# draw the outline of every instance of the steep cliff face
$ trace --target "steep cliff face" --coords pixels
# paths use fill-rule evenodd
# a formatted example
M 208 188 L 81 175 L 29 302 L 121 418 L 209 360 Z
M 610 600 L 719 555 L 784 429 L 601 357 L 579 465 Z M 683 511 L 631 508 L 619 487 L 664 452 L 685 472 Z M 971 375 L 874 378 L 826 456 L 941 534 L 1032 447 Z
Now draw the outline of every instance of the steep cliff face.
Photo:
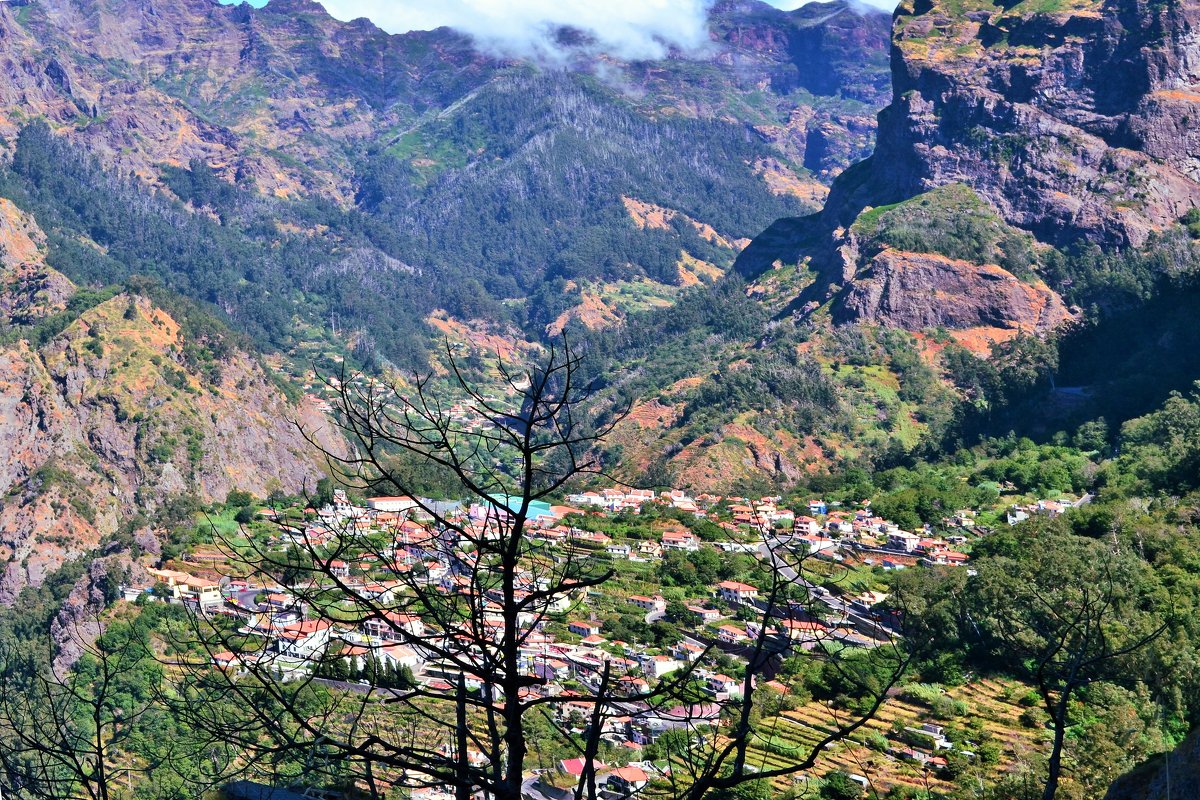
M 992 332 L 992 339 L 1007 339 L 1005 332 L 1047 333 L 1072 318 L 1060 298 L 1043 283 L 1028 284 L 996 265 L 980 265 L 935 254 L 907 253 L 889 250 L 877 255 L 868 274 L 854 283 L 843 299 L 840 312 L 850 319 L 918 331 L 938 327 L 958 330 L 981 329 Z
M 217 347 L 144 297 L 119 294 L 82 311 L 65 311 L 64 326 L 36 329 L 36 339 L 16 339 L 0 347 L 0 520 L 0 602 L 10 601 L 24 584 L 36 584 L 65 561 L 85 553 L 137 511 L 151 512 L 173 497 L 186 494 L 209 500 L 221 499 L 235 487 L 263 496 L 275 489 L 296 490 L 320 478 L 320 460 L 292 421 L 337 450 L 328 422 L 314 407 L 289 404 L 253 358 L 235 347 Z M 41 231 L 9 204 L 0 204 L 0 231 L 20 242 L 19 230 L 33 248 L 6 250 L 25 272 L 43 274 L 58 295 L 47 311 L 61 311 L 75 288 L 42 262 Z M 13 317 L 35 317 L 18 305 Z
M 1200 106 L 1200 43 L 1195 34 L 1200 4 L 1193 1 L 1159 4 L 1125 0 L 1024 1 L 1014 5 L 975 0 L 960 3 L 908 0 L 896 12 L 892 54 L 895 101 L 881 113 L 877 150 L 866 187 L 875 203 L 894 201 L 955 180 L 973 186 L 1010 223 L 1034 232 L 1043 241 L 1062 246 L 1082 239 L 1109 245 L 1141 245 L 1151 231 L 1170 225 L 1200 201 L 1200 134 L 1195 123 Z M 862 193 L 846 192 L 834 212 L 845 216 L 866 199 Z
M 1028 262 L 1025 284 L 1002 281 L 1015 291 L 997 291 L 995 266 L 1011 272 L 999 252 L 955 260 L 954 254 L 909 245 L 892 247 L 902 253 L 863 253 L 860 221 L 896 204 L 930 197 L 953 185 L 972 191 L 1002 224 L 1033 234 L 1039 243 L 1062 248 L 1087 241 L 1108 247 L 1141 246 L 1153 232 L 1170 226 L 1200 202 L 1200 134 L 1195 123 L 1200 105 L 1200 41 L 1193 32 L 1200 19 L 1200 2 L 1151 4 L 1128 0 L 1030 0 L 1004 4 L 980 0 L 906 0 L 895 13 L 892 50 L 893 101 L 880 113 L 875 154 L 839 175 L 820 215 L 779 221 L 750 245 L 739 260 L 738 270 L 753 278 L 777 265 L 805 263 L 817 276 L 796 304 L 810 310 L 832 300 L 842 321 L 864 319 L 916 329 L 934 324 L 951 327 L 1044 330 L 1071 317 L 1055 294 L 1036 278 L 1036 258 Z M 940 219 L 942 228 L 953 233 L 960 220 L 952 208 Z
M 626 65 L 630 78 L 657 106 L 672 106 L 676 112 L 745 120 L 793 163 L 802 166 L 826 184 L 850 163 L 869 155 L 873 144 L 876 112 L 891 98 L 887 67 L 890 21 L 884 13 L 843 0 L 810 3 L 787 13 L 756 0 L 723 0 L 712 7 L 710 20 L 715 53 L 704 62 L 673 61 Z M 778 164 L 763 164 L 759 167 L 765 175 L 777 170 Z

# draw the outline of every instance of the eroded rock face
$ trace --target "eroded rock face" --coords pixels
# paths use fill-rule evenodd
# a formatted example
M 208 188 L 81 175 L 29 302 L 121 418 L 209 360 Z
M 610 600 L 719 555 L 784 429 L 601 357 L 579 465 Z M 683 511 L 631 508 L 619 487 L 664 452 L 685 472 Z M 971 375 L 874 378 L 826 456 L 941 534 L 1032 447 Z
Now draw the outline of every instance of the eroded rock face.
M 891 98 L 886 65 L 889 29 L 888 16 L 843 0 L 810 3 L 787 13 L 755 0 L 724 0 L 713 6 L 711 16 L 714 38 L 721 47 L 718 59 L 740 80 L 742 91 L 758 90 L 780 98 L 793 97 L 798 89 L 827 100 L 814 105 L 802 104 L 795 107 L 784 124 L 756 124 L 757 131 L 812 173 L 827 182 L 848 165 L 870 153 L 875 129 L 874 113 Z M 833 99 L 854 101 L 850 103 L 828 102 Z
M 0 348 L 0 508 L 0 603 L 11 602 L 23 586 L 39 584 L 63 563 L 86 554 L 137 512 L 151 514 L 172 498 L 186 493 L 208 501 L 223 499 L 231 489 L 243 489 L 263 497 L 275 489 L 294 491 L 313 486 L 322 474 L 319 453 L 303 438 L 301 428 L 335 453 L 342 447 L 325 416 L 310 404 L 289 405 L 254 357 L 231 348 L 218 363 L 196 364 L 184 359 L 187 335 L 175 319 L 143 297 L 122 294 L 95 306 L 40 346 L 22 340 Z M 75 290 L 68 280 L 44 265 L 44 237 L 34 222 L 0 200 L 0 235 L 9 246 L 0 265 L 0 308 L 14 316 L 31 313 L 12 288 L 30 274 L 44 274 L 50 287 L 38 293 L 38 303 L 56 311 Z
M 1107 247 L 1142 246 L 1153 232 L 1174 225 L 1200 198 L 1200 0 L 1158 4 L 1127 0 L 1066 0 L 1062 3 L 906 0 L 895 13 L 892 44 L 893 102 L 880 113 L 875 154 L 843 172 L 833 184 L 824 211 L 811 217 L 780 220 L 751 243 L 738 260 L 737 270 L 751 279 L 778 264 L 807 263 L 818 275 L 794 306 L 812 309 L 833 299 L 839 320 L 864 319 L 916 329 L 933 325 L 1047 329 L 1071 316 L 1044 284 L 998 281 L 992 267 L 913 254 L 884 253 L 865 271 L 853 227 L 865 210 L 904 201 L 955 183 L 970 187 L 1008 224 L 1032 233 L 1042 242 L 1062 248 L 1083 241 Z
M 391 36 L 364 21 L 337 22 L 316 2 L 285 0 L 260 9 L 205 0 L 104 0 L 40 0 L 25 4 L 0 3 L 0 134 L 10 139 L 29 118 L 42 118 L 118 171 L 156 181 L 163 165 L 184 166 L 198 158 L 220 169 L 224 177 L 252 180 L 261 191 L 283 196 L 317 193 L 343 198 L 353 193 L 342 143 L 365 138 L 465 94 L 488 78 L 496 64 L 475 51 L 465 37 L 446 30 Z
M 1042 283 L 1027 283 L 996 265 L 979 265 L 934 254 L 919 254 L 887 250 L 875 256 L 867 272 L 855 280 L 836 310 L 836 316 L 847 321 L 863 321 L 914 330 L 942 327 L 952 329 L 985 328 L 1041 333 L 1049 332 L 1073 318 L 1059 296 Z
M 964 182 L 990 201 L 1009 223 L 1034 232 L 1042 241 L 1061 246 L 1083 239 L 1107 245 L 1141 245 L 1152 231 L 1173 223 L 1200 201 L 1200 125 L 1200 41 L 1194 29 L 1200 21 L 1200 1 L 1154 4 L 1128 0 L 1071 0 L 1052 13 L 1037 13 L 1028 2 L 1006 6 L 973 0 L 954 13 L 942 2 L 907 0 L 896 12 L 892 54 L 895 100 L 881 115 L 877 147 L 865 188 L 877 203 L 907 197 L 950 182 Z M 850 186 L 836 198 L 852 212 L 858 198 Z

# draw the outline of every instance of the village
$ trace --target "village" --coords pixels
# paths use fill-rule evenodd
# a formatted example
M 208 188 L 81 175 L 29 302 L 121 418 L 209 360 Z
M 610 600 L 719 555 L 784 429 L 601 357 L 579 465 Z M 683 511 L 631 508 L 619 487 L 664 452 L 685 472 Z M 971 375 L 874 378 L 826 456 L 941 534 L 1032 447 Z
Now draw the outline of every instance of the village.
M 541 614 L 522 616 L 521 670 L 537 681 L 535 691 L 563 698 L 594 691 L 605 666 L 620 675 L 616 696 L 639 697 L 664 678 L 685 668 L 705 697 L 667 710 L 630 700 L 620 714 L 605 719 L 603 734 L 612 763 L 603 765 L 599 779 L 616 797 L 636 793 L 665 768 L 654 744 L 667 731 L 701 723 L 720 726 L 722 705 L 738 701 L 746 686 L 747 660 L 760 637 L 770 654 L 783 658 L 824 646 L 870 649 L 900 637 L 900 621 L 889 607 L 886 583 L 860 577 L 931 565 L 970 569 L 969 543 L 983 533 L 970 509 L 946 518 L 941 530 L 907 531 L 863 507 L 842 509 L 817 498 L 790 508 L 780 497 L 722 497 L 671 490 L 610 488 L 566 494 L 562 505 L 528 502 L 526 538 L 543 552 L 602 562 L 618 577 L 602 586 L 556 595 Z M 268 672 L 282 680 L 306 678 L 352 692 L 392 691 L 410 686 L 451 693 L 458 673 L 445 659 L 465 638 L 412 611 L 401 599 L 414 588 L 450 597 L 476 591 L 461 545 L 437 519 L 480 531 L 495 519 L 495 502 L 465 504 L 404 497 L 374 497 L 356 501 L 339 488 L 326 506 L 285 516 L 275 509 L 259 509 L 255 527 L 268 532 L 265 547 L 319 554 L 346 532 L 388 544 L 365 549 L 358 557 L 321 558 L 286 585 L 252 569 L 219 569 L 201 560 L 147 568 L 148 583 L 123 587 L 127 602 L 180 602 L 208 618 L 224 620 L 255 646 L 211 652 L 212 666 L 231 674 Z M 953 746 L 936 730 L 913 729 L 889 746 L 891 756 L 935 770 L 945 765 L 944 750 Z M 555 768 L 531 777 L 530 796 L 557 799 L 574 788 L 584 767 L 579 759 L 562 758 Z M 329 612 L 340 593 L 391 610 L 342 625 Z M 702 564 L 710 558 L 719 565 L 713 580 L 704 584 L 664 580 L 672 565 Z M 563 726 L 582 729 L 591 703 L 566 701 L 555 705 Z M 765 575 L 777 574 L 789 588 L 771 607 Z M 1053 503 L 1011 509 L 1008 516 L 1058 512 Z M 502 626 L 484 595 L 480 615 L 483 625 Z M 314 586 L 335 597 L 324 609 L 312 606 Z M 772 691 L 786 696 L 790 688 L 781 680 L 762 680 Z M 652 519 L 655 523 L 630 528 L 616 523 Z M 481 690 L 480 679 L 467 675 L 467 689 Z

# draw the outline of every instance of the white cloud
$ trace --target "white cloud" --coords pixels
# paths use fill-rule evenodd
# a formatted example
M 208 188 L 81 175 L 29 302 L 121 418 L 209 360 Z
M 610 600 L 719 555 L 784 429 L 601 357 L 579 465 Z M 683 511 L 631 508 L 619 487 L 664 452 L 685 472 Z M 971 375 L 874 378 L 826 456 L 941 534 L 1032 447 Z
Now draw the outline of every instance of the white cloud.
M 663 57 L 671 46 L 687 52 L 700 52 L 708 45 L 707 12 L 714 0 L 320 0 L 333 17 L 346 20 L 364 16 L 385 30 L 395 33 L 449 26 L 470 34 L 483 49 L 503 55 L 552 60 L 561 59 L 566 53 L 553 41 L 552 32 L 566 25 L 588 32 L 596 41 L 596 49 L 626 59 L 654 59 Z

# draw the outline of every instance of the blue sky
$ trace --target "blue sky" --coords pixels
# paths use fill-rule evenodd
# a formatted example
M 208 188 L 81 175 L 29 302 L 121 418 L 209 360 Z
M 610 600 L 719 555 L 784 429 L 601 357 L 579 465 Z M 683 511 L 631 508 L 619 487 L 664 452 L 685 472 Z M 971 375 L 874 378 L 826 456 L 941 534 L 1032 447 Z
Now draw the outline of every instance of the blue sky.
M 604 51 L 628 58 L 658 58 L 665 52 L 664 42 L 684 50 L 701 50 L 709 43 L 705 15 L 713 0 L 319 0 L 333 16 L 345 20 L 366 16 L 386 31 L 396 33 L 450 26 L 470 34 L 485 49 L 505 55 L 553 59 L 557 54 L 544 32 L 565 24 L 592 32 Z M 767 0 L 778 8 L 791 9 L 804 4 L 804 0 Z M 868 3 L 891 10 L 896 0 L 864 0 Z M 253 5 L 260 6 L 267 0 L 249 0 Z

